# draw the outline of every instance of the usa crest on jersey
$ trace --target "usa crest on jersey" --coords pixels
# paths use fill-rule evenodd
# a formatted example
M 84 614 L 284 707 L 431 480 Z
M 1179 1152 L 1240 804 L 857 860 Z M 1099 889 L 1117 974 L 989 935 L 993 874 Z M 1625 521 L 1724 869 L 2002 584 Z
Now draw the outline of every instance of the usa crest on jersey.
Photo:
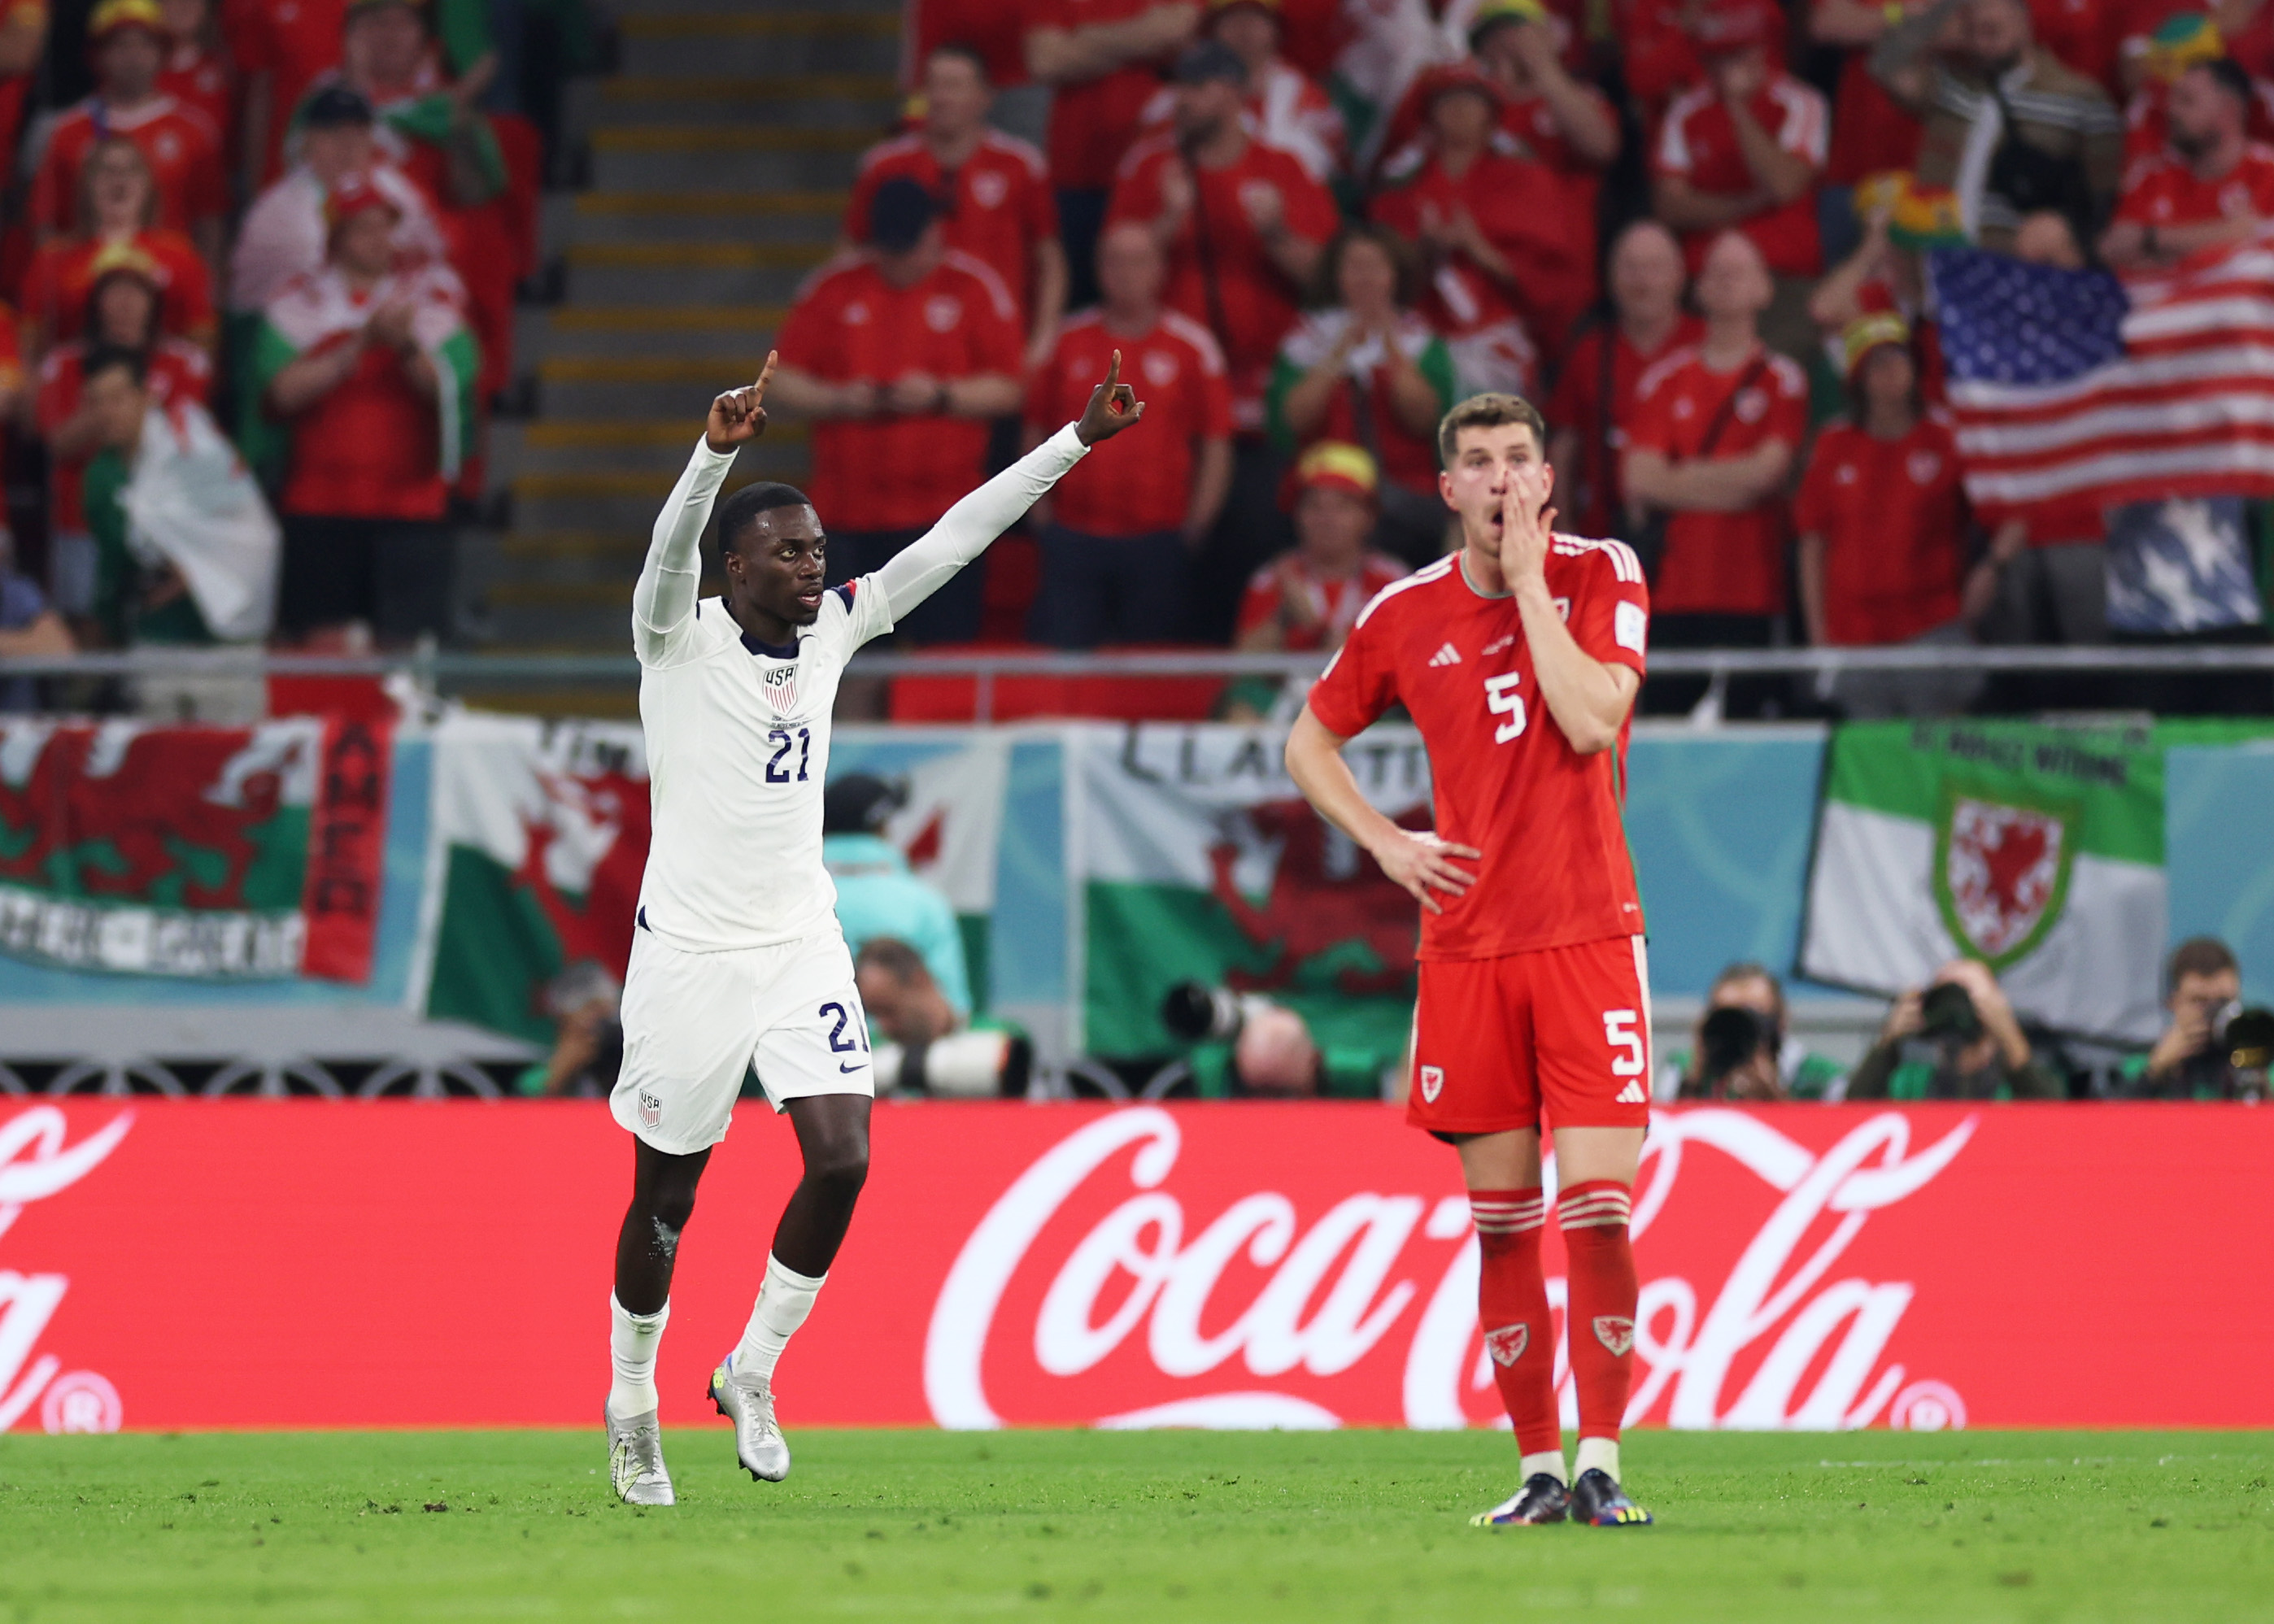
M 777 713 L 787 716 L 794 710 L 799 694 L 799 667 L 795 663 L 769 666 L 760 673 L 759 681 L 762 695 Z

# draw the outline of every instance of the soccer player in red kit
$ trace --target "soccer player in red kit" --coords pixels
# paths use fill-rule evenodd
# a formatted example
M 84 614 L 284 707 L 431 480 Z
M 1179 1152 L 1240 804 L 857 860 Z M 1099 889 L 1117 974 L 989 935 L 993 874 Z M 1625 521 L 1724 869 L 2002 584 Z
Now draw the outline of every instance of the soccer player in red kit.
M 1408 1123 L 1457 1147 L 1480 1245 L 1480 1328 L 1522 1456 L 1520 1490 L 1472 1522 L 1490 1526 L 1576 1521 L 1610 1528 L 1651 1522 L 1619 1486 L 1618 1441 L 1630 1385 L 1638 1283 L 1628 1232 L 1631 1192 L 1648 1121 L 1650 1022 L 1640 906 L 1620 816 L 1623 748 L 1645 664 L 1648 596 L 1637 556 L 1623 543 L 1555 534 L 1540 414 L 1517 396 L 1487 393 L 1457 404 L 1440 424 L 1441 493 L 1462 521 L 1461 551 L 1384 589 L 1360 614 L 1344 648 L 1313 689 L 1285 747 L 1288 771 L 1315 808 L 1366 849 L 1424 907 Z M 1339 751 L 1393 704 L 1404 706 L 1427 746 L 1434 781 L 1434 832 L 1402 830 L 1367 802 Z M 1566 1477 L 1554 1373 L 1555 1351 L 1540 1246 L 1547 1213 L 1540 1141 L 1543 1118 L 1555 1134 L 1560 1186 L 1555 1212 L 1569 1254 L 1568 1340 L 1580 1422 L 1575 1477 Z

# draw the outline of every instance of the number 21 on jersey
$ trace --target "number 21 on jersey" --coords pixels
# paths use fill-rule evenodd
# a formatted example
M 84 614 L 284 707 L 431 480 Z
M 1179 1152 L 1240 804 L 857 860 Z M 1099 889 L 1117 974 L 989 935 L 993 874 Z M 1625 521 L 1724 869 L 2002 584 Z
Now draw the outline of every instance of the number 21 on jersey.
M 1517 738 L 1525 730 L 1527 718 L 1525 700 L 1516 690 L 1521 680 L 1520 673 L 1485 678 L 1484 685 L 1487 707 L 1491 713 L 1510 718 L 1497 726 L 1495 734 L 1495 743 L 1506 743 Z

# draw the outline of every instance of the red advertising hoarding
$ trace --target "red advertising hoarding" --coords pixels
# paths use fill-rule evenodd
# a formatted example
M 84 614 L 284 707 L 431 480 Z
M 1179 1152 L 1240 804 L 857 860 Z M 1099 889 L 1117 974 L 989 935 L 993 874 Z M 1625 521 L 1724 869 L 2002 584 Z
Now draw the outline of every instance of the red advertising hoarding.
M 1483 1425 L 1497 1417 L 1474 1318 L 1475 1249 L 1452 1155 L 1378 1107 L 1321 1104 L 1104 1108 L 942 1103 L 880 1107 L 871 1177 L 848 1243 L 778 1383 L 789 1425 Z M 2242 1106 L 1686 1109 L 1656 1117 L 1635 1207 L 1642 1291 L 1632 1423 L 1690 1426 L 2274 1425 L 2263 1350 L 2274 1339 L 2274 1282 L 2258 1259 L 2274 1222 L 2274 1113 Z M 606 1385 L 608 1267 L 632 1164 L 629 1141 L 597 1103 L 0 1099 L 0 1431 L 590 1424 Z M 660 1372 L 666 1421 L 699 1421 L 702 1382 L 741 1331 L 797 1160 L 787 1127 L 751 1107 L 713 1162 L 684 1245 Z M 1561 1245 L 1549 1228 L 1550 1296 L 1561 1303 Z

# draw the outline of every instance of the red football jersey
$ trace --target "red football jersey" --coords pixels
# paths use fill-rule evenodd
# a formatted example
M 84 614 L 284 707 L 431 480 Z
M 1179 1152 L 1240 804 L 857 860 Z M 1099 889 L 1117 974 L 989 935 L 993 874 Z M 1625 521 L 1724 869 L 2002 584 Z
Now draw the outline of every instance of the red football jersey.
M 282 172 L 282 146 L 291 117 L 315 80 L 339 64 L 347 0 L 223 0 L 219 19 L 235 64 L 246 76 L 268 73 L 271 85 L 264 182 Z
M 1052 95 L 1046 144 L 1051 177 L 1057 187 L 1077 190 L 1109 188 L 1137 130 L 1146 104 L 1162 80 L 1153 63 L 1126 64 L 1099 77 L 1058 86 Z M 1075 32 L 1090 26 L 1124 23 L 1153 8 L 1159 0 L 1025 0 L 1024 26 L 1028 32 L 1043 26 Z
M 237 123 L 235 79 L 227 58 L 220 51 L 208 49 L 191 40 L 174 43 L 168 51 L 167 64 L 157 79 L 157 88 L 204 116 L 218 133 L 225 149 L 232 147 Z
M 228 207 L 227 181 L 219 133 L 199 111 L 161 94 L 125 114 L 115 113 L 91 98 L 60 114 L 52 128 L 34 180 L 32 218 L 38 228 L 61 233 L 78 229 L 79 175 L 88 151 L 105 136 L 123 136 L 134 143 L 149 164 L 158 192 L 157 225 L 185 232 L 195 221 L 222 215 Z
M 1735 402 L 1709 455 L 1724 458 L 1751 452 L 1773 437 L 1796 451 L 1806 438 L 1808 387 L 1805 376 L 1790 358 L 1764 351 L 1735 370 L 1721 373 L 1706 367 L 1701 351 L 1684 349 L 1669 355 L 1644 376 L 1627 443 L 1679 462 L 1697 456 L 1725 401 Z M 1736 513 L 1690 511 L 1674 513 L 1668 525 L 1665 553 L 1659 568 L 1656 596 L 1658 612 L 1773 615 L 1782 612 L 1785 600 L 1786 502 L 1774 494 L 1753 508 Z
M 1639 352 L 1615 324 L 1596 324 L 1575 342 L 1561 370 L 1547 416 L 1555 431 L 1576 433 L 1580 447 L 1577 466 L 1558 467 L 1555 499 L 1560 512 L 1585 534 L 1606 533 L 1624 526 L 1623 489 L 1619 474 L 1619 460 L 1635 410 L 1638 385 L 1652 365 L 1675 350 L 1701 342 L 1705 327 L 1697 318 L 1684 314 L 1677 320 L 1665 342 L 1647 355 Z M 1609 379 L 1611 399 L 1608 414 L 1603 410 L 1603 343 L 1613 342 Z
M 1236 619 L 1236 634 L 1243 635 L 1278 616 L 1291 590 L 1301 597 L 1308 612 L 1308 625 L 1286 627 L 1283 644 L 1287 651 L 1309 651 L 1327 648 L 1330 636 L 1344 637 L 1360 613 L 1382 589 L 1411 573 L 1402 561 L 1377 553 L 1362 554 L 1356 575 L 1337 580 L 1317 575 L 1299 550 L 1284 556 L 1292 568 L 1283 573 L 1282 560 L 1275 560 L 1254 573 L 1246 588 Z
M 1069 319 L 1049 360 L 1038 370 L 1029 386 L 1025 417 L 1033 429 L 1045 434 L 1080 417 L 1117 348 L 1123 355 L 1122 378 L 1135 387 L 1157 425 L 1155 431 L 1138 430 L 1096 446 L 1054 489 L 1055 522 L 1078 531 L 1097 536 L 1138 536 L 1178 530 L 1188 511 L 1196 441 L 1232 434 L 1231 402 L 1224 363 L 1214 339 L 1199 324 L 1171 310 L 1149 332 L 1133 339 L 1111 333 L 1096 310 Z
M 984 59 L 988 79 L 997 90 L 1026 85 L 1030 80 L 1024 53 L 1024 19 L 1018 5 L 998 0 L 907 0 L 903 8 L 903 38 L 908 42 L 903 63 L 903 75 L 913 89 L 932 52 L 944 45 L 957 44 L 976 50 Z
M 1189 317 L 1219 333 L 1231 379 L 1236 413 L 1243 428 L 1261 429 L 1263 389 L 1279 344 L 1296 320 L 1299 290 L 1282 272 L 1252 223 L 1243 198 L 1255 188 L 1274 190 L 1282 202 L 1286 229 L 1295 236 L 1322 244 L 1337 230 L 1341 219 L 1332 196 L 1288 153 L 1251 140 L 1239 161 L 1220 169 L 1198 169 L 1193 177 L 1196 199 L 1171 248 L 1168 303 Z M 1107 222 L 1156 220 L 1163 211 L 1162 177 L 1169 163 L 1181 162 L 1172 140 L 1162 137 L 1132 150 L 1114 186 Z M 1200 251 L 1200 222 L 1206 219 L 1216 297 L 1212 302 Z
M 176 339 L 162 340 L 148 358 L 145 382 L 154 402 L 162 405 L 177 399 L 194 399 L 204 404 L 209 398 L 212 381 L 211 364 L 204 350 Z M 80 404 L 86 345 L 76 342 L 52 346 L 42 361 L 34 409 L 36 426 L 45 438 L 76 414 Z M 54 530 L 65 532 L 85 530 L 82 478 L 87 459 L 67 460 L 51 456 L 49 474 L 53 498 L 49 520 Z
M 1796 507 L 1796 529 L 1826 538 L 1826 628 L 1831 643 L 1847 645 L 1900 643 L 1956 619 L 1960 612 L 1962 538 L 1967 519 L 1957 447 L 1947 425 L 1924 417 L 1902 440 L 1882 441 L 1844 422 L 1826 426 L 1818 438 Z
M 25 279 L 21 304 L 26 313 L 44 323 L 51 337 L 68 340 L 79 336 L 86 324 L 87 301 L 109 244 L 66 240 L 50 244 L 35 254 Z M 160 228 L 137 233 L 131 244 L 150 260 L 158 275 L 161 330 L 169 336 L 209 339 L 215 321 L 209 271 L 186 236 Z
M 1449 257 L 1445 269 L 1431 279 L 1421 311 L 1442 334 L 1465 335 L 1517 314 L 1541 338 L 1560 350 L 1567 333 L 1595 297 L 1592 224 L 1577 219 L 1566 181 L 1544 163 L 1495 151 L 1479 158 L 1457 181 L 1447 174 L 1433 155 L 1405 184 L 1375 196 L 1372 215 L 1410 241 L 1417 240 L 1430 213 L 1445 221 L 1464 210 L 1471 214 L 1487 240 L 1517 267 L 1518 289 L 1515 297 L 1460 252 Z
M 1469 586 L 1456 554 L 1388 587 L 1361 613 L 1349 640 L 1308 695 L 1312 714 L 1337 736 L 1357 735 L 1393 704 L 1402 703 L 1420 732 L 1431 761 L 1435 831 L 1445 840 L 1479 849 L 1481 858 L 1463 861 L 1478 882 L 1436 914 L 1423 909 L 1419 959 L 1480 959 L 1642 933 L 1643 917 L 1621 816 L 1625 730 L 1616 748 L 1584 756 L 1574 750 L 1543 702 L 1514 598 L 1485 597 Z M 1546 564 L 1546 579 L 1578 645 L 1594 658 L 1644 671 L 1650 598 L 1638 560 L 1624 544 L 1556 535 Z
M 2214 181 L 2203 181 L 2168 155 L 2159 154 L 2134 162 L 2127 174 L 2117 218 L 2153 226 L 2195 225 L 2249 217 L 2263 220 L 2274 215 L 2274 147 L 2251 141 L 2233 170 Z
M 1738 144 L 1736 127 L 1715 90 L 1701 84 L 1676 97 L 1668 109 L 1654 162 L 1654 174 L 1682 177 L 1698 192 L 1718 196 L 1752 194 L 1758 189 Z M 1828 160 L 1829 112 L 1821 93 L 1788 75 L 1777 74 L 1761 87 L 1749 102 L 1749 112 L 1785 152 L 1804 158 L 1821 172 Z M 1788 204 L 1762 210 L 1736 224 L 1758 245 L 1772 270 L 1779 274 L 1813 276 L 1822 269 L 1813 187 Z M 1718 229 L 1683 234 L 1693 275 L 1698 269 Z
M 943 237 L 946 244 L 987 263 L 1010 289 L 1023 312 L 1032 307 L 1034 244 L 1058 235 L 1054 194 L 1042 155 L 1030 143 L 990 130 L 971 158 L 953 173 L 945 172 L 919 135 L 907 135 L 879 144 L 865 155 L 853 189 L 845 220 L 846 236 L 855 244 L 869 241 L 869 216 L 876 188 L 885 179 L 902 177 L 915 179 L 943 203 Z
M 952 250 L 937 270 L 908 288 L 895 289 L 865 258 L 825 267 L 808 282 L 776 339 L 781 360 L 831 382 L 886 381 L 914 372 L 947 380 L 994 372 L 1018 378 L 1023 363 L 1023 337 L 1010 293 L 990 267 Z M 926 528 L 982 480 L 990 426 L 983 419 L 926 414 L 822 421 L 813 425 L 810 496 L 829 527 L 852 532 Z

